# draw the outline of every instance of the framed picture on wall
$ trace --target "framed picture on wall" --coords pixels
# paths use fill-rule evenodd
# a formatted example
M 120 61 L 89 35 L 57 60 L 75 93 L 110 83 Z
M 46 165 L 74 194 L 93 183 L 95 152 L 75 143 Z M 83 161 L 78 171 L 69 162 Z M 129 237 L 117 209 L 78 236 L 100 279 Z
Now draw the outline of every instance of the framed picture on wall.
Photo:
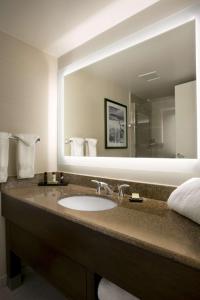
M 108 99 L 104 99 L 105 119 L 105 148 L 108 149 L 119 149 L 126 148 L 128 147 L 127 136 L 127 106 L 117 102 Z

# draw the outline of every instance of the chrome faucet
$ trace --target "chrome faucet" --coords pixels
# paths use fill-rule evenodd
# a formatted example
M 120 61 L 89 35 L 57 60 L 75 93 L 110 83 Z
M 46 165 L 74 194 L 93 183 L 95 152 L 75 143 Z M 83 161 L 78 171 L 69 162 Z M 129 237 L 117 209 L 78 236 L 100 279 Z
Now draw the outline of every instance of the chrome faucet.
M 118 186 L 118 196 L 120 197 L 124 197 L 125 192 L 124 192 L 126 188 L 130 187 L 130 185 L 126 184 L 122 184 Z
M 106 194 L 111 195 L 113 194 L 113 190 L 112 189 L 107 183 L 95 180 L 91 180 L 91 182 L 95 183 L 97 186 L 96 190 L 97 194 L 101 195 L 99 194 L 101 194 L 101 189 L 103 188 L 105 190 Z
M 101 186 L 105 191 L 107 195 L 112 195 L 113 193 L 112 187 L 107 184 L 108 183 L 102 182 L 101 181 Z
M 96 189 L 96 193 L 99 194 L 101 193 L 101 182 L 96 180 L 91 180 L 91 182 L 95 183 L 97 185 Z

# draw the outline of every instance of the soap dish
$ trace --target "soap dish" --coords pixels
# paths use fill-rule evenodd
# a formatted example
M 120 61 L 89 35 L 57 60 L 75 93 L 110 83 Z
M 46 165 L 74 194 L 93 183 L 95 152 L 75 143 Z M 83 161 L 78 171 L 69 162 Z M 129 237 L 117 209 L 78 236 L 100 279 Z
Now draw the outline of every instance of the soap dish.
M 139 203 L 143 202 L 143 197 L 139 197 L 135 198 L 130 197 L 129 200 L 130 202 L 134 202 Z

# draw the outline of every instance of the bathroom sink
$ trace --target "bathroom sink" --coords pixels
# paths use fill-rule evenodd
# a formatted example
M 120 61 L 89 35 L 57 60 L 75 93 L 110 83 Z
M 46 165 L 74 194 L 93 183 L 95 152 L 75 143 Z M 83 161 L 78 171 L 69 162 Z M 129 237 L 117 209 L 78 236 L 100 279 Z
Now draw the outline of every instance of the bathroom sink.
M 72 196 L 65 198 L 62 199 L 58 201 L 58 204 L 67 208 L 83 211 L 99 211 L 108 210 L 113 208 L 117 206 L 117 204 L 111 200 L 109 200 L 109 199 L 97 196 L 86 196 L 80 195 L 82 196 Z

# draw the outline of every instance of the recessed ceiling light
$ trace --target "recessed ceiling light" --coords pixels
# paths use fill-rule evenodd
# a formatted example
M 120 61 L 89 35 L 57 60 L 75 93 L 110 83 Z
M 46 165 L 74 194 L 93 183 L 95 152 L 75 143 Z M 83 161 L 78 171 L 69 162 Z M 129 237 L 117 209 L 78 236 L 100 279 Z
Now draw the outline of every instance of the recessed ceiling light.
M 150 71 L 152 72 L 148 72 L 143 74 L 139 74 L 138 77 L 140 78 L 147 77 L 151 75 L 157 74 L 157 71 Z
M 160 79 L 160 76 L 159 76 L 149 79 L 146 80 L 149 82 Z
M 148 82 L 150 82 L 156 80 L 160 78 L 160 76 L 157 72 L 156 70 L 153 71 L 137 75 L 139 76 L 137 77 L 145 80 Z

